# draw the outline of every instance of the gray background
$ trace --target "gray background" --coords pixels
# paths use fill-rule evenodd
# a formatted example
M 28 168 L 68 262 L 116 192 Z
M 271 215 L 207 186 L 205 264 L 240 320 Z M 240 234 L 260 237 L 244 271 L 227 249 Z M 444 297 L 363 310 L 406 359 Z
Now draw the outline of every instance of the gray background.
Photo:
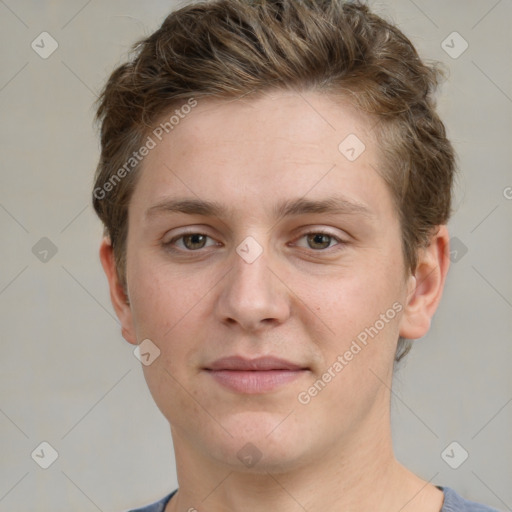
M 168 425 L 151 400 L 132 346 L 123 341 L 109 299 L 107 285 L 97 256 L 102 229 L 89 204 L 92 178 L 99 152 L 93 123 L 93 102 L 107 75 L 124 59 L 132 42 L 156 29 L 175 3 L 171 1 L 28 1 L 0 0 L 0 39 L 3 47 L 0 71 L 0 144 L 0 225 L 2 234 L 0 276 L 1 345 L 0 372 L 0 511 L 119 511 L 160 497 L 177 486 Z M 451 76 L 442 90 L 439 106 L 459 155 L 461 174 L 457 184 L 456 212 L 450 226 L 457 245 L 443 300 L 428 336 L 417 343 L 396 376 L 393 403 L 394 438 L 398 459 L 434 484 L 452 486 L 469 498 L 512 511 L 512 447 L 510 428 L 512 416 L 511 337 L 512 327 L 511 238 L 512 190 L 511 159 L 512 109 L 511 34 L 512 4 L 511 0 L 453 1 L 402 0 L 372 3 L 378 12 L 397 22 L 416 44 L 422 56 L 446 63 Z M 454 440 L 468 451 L 470 457 L 457 469 L 450 468 L 440 454 Z M 47 470 L 39 467 L 30 455 L 45 440 L 57 450 L 59 457 Z M 60 45 L 48 59 L 41 58 L 30 46 L 46 30 Z M 446 37 L 457 30 L 470 46 L 455 59 L 442 50 L 442 41 L 452 55 L 461 51 L 462 40 Z M 57 247 L 57 254 L 41 252 L 49 242 L 39 242 L 45 236 Z M 462 450 L 455 448 L 451 460 L 460 460 Z

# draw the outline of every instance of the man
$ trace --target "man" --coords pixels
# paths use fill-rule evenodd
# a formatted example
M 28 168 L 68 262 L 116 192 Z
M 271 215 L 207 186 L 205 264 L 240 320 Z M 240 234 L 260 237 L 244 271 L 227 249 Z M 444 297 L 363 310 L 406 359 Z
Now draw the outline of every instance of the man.
M 171 425 L 180 490 L 141 510 L 152 511 L 387 511 L 420 512 L 492 510 L 464 500 L 453 490 L 432 485 L 400 465 L 393 455 L 389 413 L 393 366 L 409 349 L 408 341 L 425 336 L 440 300 L 448 267 L 448 231 L 455 154 L 432 102 L 438 73 L 420 60 L 413 46 L 398 29 L 371 13 L 364 5 L 333 0 L 222 0 L 191 5 L 169 15 L 160 29 L 139 44 L 134 58 L 113 72 L 99 101 L 102 151 L 93 194 L 94 207 L 106 227 L 100 254 L 125 339 L 138 347 L 147 383 L 158 406 Z

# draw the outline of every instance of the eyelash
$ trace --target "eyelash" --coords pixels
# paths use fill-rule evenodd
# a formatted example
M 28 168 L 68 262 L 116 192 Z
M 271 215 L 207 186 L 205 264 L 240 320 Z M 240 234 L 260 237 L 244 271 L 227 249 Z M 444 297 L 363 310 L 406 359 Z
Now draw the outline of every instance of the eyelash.
M 314 249 L 308 248 L 306 249 L 314 253 L 322 253 L 331 252 L 330 249 L 339 246 L 339 248 L 333 250 L 341 250 L 347 243 L 347 242 L 327 231 L 320 229 L 317 230 L 306 232 L 300 235 L 296 240 L 299 240 L 310 235 L 324 235 L 337 242 L 334 246 L 330 246 L 324 249 Z M 195 231 L 189 231 L 181 234 L 162 244 L 169 251 L 177 253 L 179 252 L 184 253 L 200 253 L 204 247 L 196 250 L 184 249 L 181 248 L 177 249 L 174 244 L 178 241 L 183 239 L 185 236 L 196 235 L 206 236 L 208 238 L 213 240 L 213 238 L 203 233 Z M 212 247 L 216 245 L 213 244 L 206 247 Z

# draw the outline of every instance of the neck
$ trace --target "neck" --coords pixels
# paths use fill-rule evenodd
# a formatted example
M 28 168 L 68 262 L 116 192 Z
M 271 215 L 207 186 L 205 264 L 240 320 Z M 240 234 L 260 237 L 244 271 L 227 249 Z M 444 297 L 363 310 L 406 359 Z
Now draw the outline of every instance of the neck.
M 370 510 L 375 511 L 400 510 L 404 512 L 437 512 L 441 509 L 443 497 L 442 492 L 413 474 L 398 463 L 393 455 L 389 422 L 381 417 L 370 420 L 348 439 L 342 437 L 337 444 L 327 447 L 324 452 L 315 454 L 315 458 L 286 469 L 268 467 L 241 472 L 234 468 L 226 466 L 198 452 L 185 437 L 173 430 L 173 436 L 178 474 L 179 490 L 167 507 L 166 512 L 198 511 L 219 512 L 251 510 L 251 512 L 267 512 L 271 510 L 289 512 L 301 510 L 329 512 Z

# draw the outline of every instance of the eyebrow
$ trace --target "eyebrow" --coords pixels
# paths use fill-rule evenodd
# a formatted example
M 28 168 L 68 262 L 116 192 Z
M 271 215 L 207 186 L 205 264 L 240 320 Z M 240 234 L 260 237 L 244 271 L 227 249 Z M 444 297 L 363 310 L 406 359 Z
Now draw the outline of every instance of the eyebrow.
M 369 217 L 373 216 L 369 208 L 362 203 L 350 201 L 342 197 L 329 197 L 319 200 L 314 200 L 302 198 L 284 201 L 280 204 L 275 206 L 273 213 L 276 218 L 295 216 L 306 214 L 321 213 L 338 215 L 343 214 L 357 214 Z M 176 198 L 165 200 L 149 208 L 144 215 L 148 218 L 160 213 L 178 213 L 223 218 L 228 217 L 230 213 L 235 213 L 232 209 L 227 207 L 220 203 L 215 201 L 209 201 L 192 198 Z

